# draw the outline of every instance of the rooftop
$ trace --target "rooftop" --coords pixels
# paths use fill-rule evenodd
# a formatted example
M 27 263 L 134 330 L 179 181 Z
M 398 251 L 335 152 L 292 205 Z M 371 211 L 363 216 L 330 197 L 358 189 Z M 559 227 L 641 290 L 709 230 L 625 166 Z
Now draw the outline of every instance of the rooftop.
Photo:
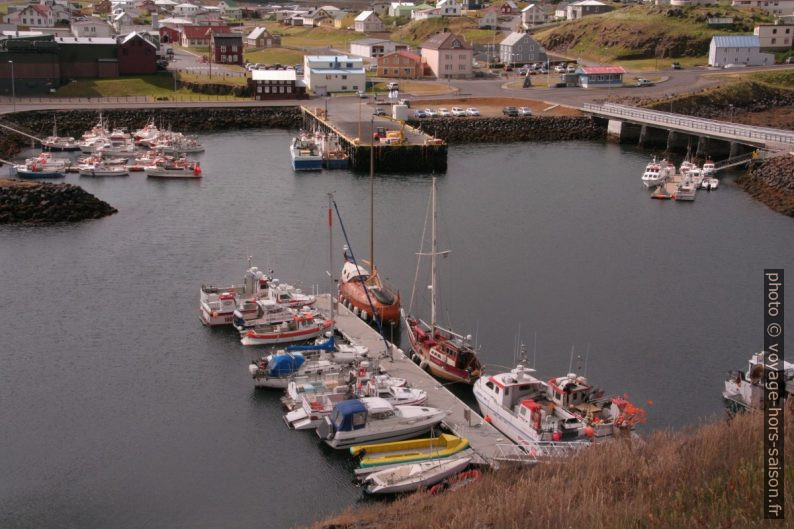
M 361 39 L 353 41 L 349 44 L 354 45 L 352 44 L 367 46 L 382 44 L 390 42 L 388 39 L 368 38 L 364 38 L 366 39 Z
M 428 49 L 472 49 L 471 46 L 466 43 L 464 38 L 453 33 L 443 32 L 434 35 L 427 39 L 421 46 L 421 48 Z
M 760 40 L 758 36 L 752 35 L 717 35 L 712 38 L 712 42 L 717 48 L 734 47 L 760 47 Z
M 367 11 L 362 11 L 357 17 L 356 15 L 355 21 L 364 21 L 372 15 L 374 14 L 374 12 L 370 10 L 365 10 Z
M 625 74 L 624 68 L 617 66 L 582 66 L 578 68 L 582 73 L 589 74 Z
M 263 80 L 288 81 L 292 81 L 296 80 L 296 71 L 293 69 L 280 70 L 270 69 L 256 69 L 251 72 L 252 80 L 257 81 Z

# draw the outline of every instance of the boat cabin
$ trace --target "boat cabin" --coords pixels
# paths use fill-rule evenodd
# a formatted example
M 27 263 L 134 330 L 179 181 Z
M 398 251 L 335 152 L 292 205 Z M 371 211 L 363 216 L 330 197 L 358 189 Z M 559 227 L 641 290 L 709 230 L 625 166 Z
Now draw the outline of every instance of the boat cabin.
M 574 408 L 589 401 L 589 398 L 593 388 L 587 381 L 585 377 L 570 373 L 563 377 L 552 378 L 548 382 L 548 398 L 557 405 L 569 408 Z
M 343 282 L 364 281 L 368 279 L 370 275 L 369 271 L 362 266 L 348 261 L 344 265 L 342 271 L 342 278 Z

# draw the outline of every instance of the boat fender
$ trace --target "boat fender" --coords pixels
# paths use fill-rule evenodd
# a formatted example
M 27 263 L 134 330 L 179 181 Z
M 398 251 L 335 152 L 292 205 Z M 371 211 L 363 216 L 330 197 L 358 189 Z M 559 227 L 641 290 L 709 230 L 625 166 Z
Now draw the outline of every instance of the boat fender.
M 358 376 L 359 378 L 363 378 L 366 376 L 367 372 L 367 371 L 366 367 L 360 367 L 358 370 Z
M 421 369 L 426 370 L 427 370 L 429 365 L 427 361 L 426 360 L 422 360 L 419 365 Z
M 368 317 L 368 315 L 367 311 L 361 311 L 361 318 L 365 321 L 367 321 Z
M 483 419 L 486 423 L 490 424 L 492 423 L 492 419 L 490 415 L 486 415 Z

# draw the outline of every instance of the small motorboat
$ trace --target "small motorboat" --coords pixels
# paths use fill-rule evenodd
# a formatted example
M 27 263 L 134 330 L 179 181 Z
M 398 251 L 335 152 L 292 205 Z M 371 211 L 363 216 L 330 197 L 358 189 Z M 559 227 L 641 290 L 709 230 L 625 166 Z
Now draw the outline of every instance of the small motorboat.
M 684 181 L 679 184 L 673 196 L 674 200 L 679 201 L 694 201 L 696 195 L 697 187 L 692 179 L 688 176 L 687 176 Z M 687 175 L 692 174 L 691 170 Z
M 79 175 L 89 177 L 97 177 L 128 176 L 129 174 L 128 169 L 122 165 L 110 165 L 101 163 L 94 165 L 81 165 L 79 169 Z
M 704 176 L 710 176 L 716 173 L 716 168 L 715 164 L 712 160 L 708 159 L 704 162 L 704 164 L 702 168 L 702 173 Z
M 378 467 L 386 465 L 401 464 L 423 461 L 430 459 L 442 459 L 455 455 L 469 447 L 468 439 L 448 434 L 442 434 L 437 437 L 425 438 L 394 442 L 363 445 L 355 445 L 350 448 L 351 456 L 359 458 L 359 467 Z
M 73 137 L 62 137 L 53 135 L 45 138 L 41 141 L 42 149 L 46 151 L 52 151 L 56 152 L 65 151 L 76 151 L 81 149 Z
M 715 190 L 719 187 L 719 181 L 716 177 L 712 176 L 706 176 L 701 183 L 701 189 L 704 189 L 708 191 Z
M 656 190 L 651 194 L 651 198 L 661 200 L 668 200 L 672 198 L 672 195 L 668 192 L 665 184 L 660 184 L 662 185 L 657 186 Z
M 295 315 L 292 320 L 285 322 L 261 325 L 241 332 L 241 343 L 247 346 L 289 343 L 309 340 L 318 337 L 333 326 L 333 320 L 316 317 L 316 313 L 312 311 L 304 311 L 299 314 Z
M 286 389 L 291 381 L 297 377 L 318 377 L 329 374 L 339 373 L 344 370 L 343 366 L 326 360 L 307 361 L 301 353 L 289 353 L 281 351 L 269 355 L 251 363 L 248 370 L 254 381 L 255 387 Z
M 414 491 L 424 487 L 429 487 L 465 469 L 471 461 L 471 457 L 463 457 L 459 458 L 434 460 L 403 465 L 390 469 L 386 469 L 369 475 L 362 481 L 366 492 L 370 494 L 394 494 Z
M 151 167 L 145 168 L 145 172 L 148 178 L 173 179 L 197 179 L 202 178 L 202 171 L 199 162 L 194 162 L 178 161 L 176 162 L 168 162 L 160 166 Z
M 646 166 L 645 170 L 641 178 L 642 183 L 647 189 L 664 183 L 669 177 L 673 176 L 675 169 L 673 165 L 665 159 L 660 162 L 657 162 L 655 156 Z
M 232 285 L 228 287 L 218 287 L 211 285 L 202 285 L 200 291 L 200 318 L 203 324 L 210 326 L 234 324 L 235 311 L 239 311 L 243 319 L 251 319 L 257 317 L 258 307 L 251 299 L 259 299 L 267 295 L 269 288 L 270 276 L 256 267 L 251 267 L 249 262 L 249 267 L 245 273 L 242 285 Z

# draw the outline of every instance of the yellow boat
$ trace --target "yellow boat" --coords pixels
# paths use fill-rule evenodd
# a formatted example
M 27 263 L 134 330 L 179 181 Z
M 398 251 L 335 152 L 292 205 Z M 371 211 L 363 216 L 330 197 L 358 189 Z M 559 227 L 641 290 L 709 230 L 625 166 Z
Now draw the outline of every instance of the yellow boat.
M 361 468 L 405 463 L 449 457 L 469 447 L 468 439 L 447 434 L 443 434 L 438 437 L 418 439 L 403 441 L 364 445 L 356 445 L 349 448 L 352 456 L 360 458 L 360 464 Z

